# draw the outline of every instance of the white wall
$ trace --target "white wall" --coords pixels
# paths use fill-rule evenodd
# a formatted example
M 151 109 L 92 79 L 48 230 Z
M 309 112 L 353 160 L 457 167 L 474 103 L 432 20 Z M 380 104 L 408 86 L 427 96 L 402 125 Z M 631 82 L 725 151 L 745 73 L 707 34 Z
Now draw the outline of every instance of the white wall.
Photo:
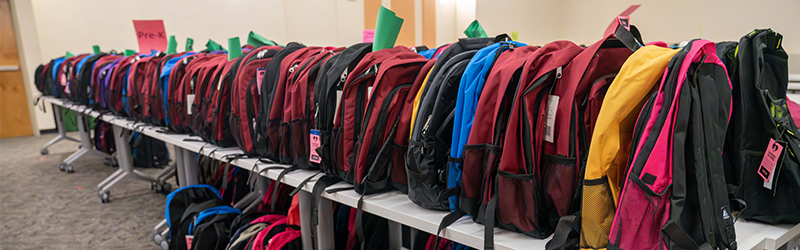
M 29 103 L 40 95 L 34 84 L 32 84 L 35 70 L 41 62 L 41 57 L 40 48 L 36 24 L 33 14 L 33 7 L 30 1 L 22 0 L 11 0 L 11 6 L 12 14 L 14 17 L 14 22 L 21 69 L 23 74 L 23 79 L 25 83 L 25 88 L 28 95 Z M 54 128 L 54 120 L 50 105 L 44 105 L 46 112 L 39 111 L 39 106 L 29 108 L 32 128 L 35 135 L 39 134 L 40 129 L 50 129 Z

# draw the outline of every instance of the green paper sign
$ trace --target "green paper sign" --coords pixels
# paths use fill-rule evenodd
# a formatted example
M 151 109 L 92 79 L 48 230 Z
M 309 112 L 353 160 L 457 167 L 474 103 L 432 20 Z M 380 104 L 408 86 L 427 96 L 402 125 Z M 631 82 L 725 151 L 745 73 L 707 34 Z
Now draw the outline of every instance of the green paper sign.
M 480 38 L 484 38 L 488 37 L 488 36 L 483 28 L 477 20 L 475 20 L 465 29 L 464 33 L 468 38 L 472 38 L 476 37 Z
M 214 51 L 223 50 L 225 49 L 220 45 L 214 41 L 210 39 L 209 40 L 206 44 L 206 49 L 209 51 Z
M 396 16 L 394 12 L 382 6 L 381 6 L 377 14 L 375 34 L 373 44 L 373 52 L 383 49 L 394 47 L 396 41 L 404 20 Z
M 93 48 L 93 53 L 96 54 L 100 54 L 102 53 L 99 46 L 98 45 L 94 45 Z
M 193 44 L 194 40 L 191 38 L 187 38 L 186 44 L 185 51 L 193 51 Z
M 75 55 L 68 51 L 66 53 L 66 57 L 69 58 L 70 57 L 74 57 Z
M 519 32 L 515 31 L 511 31 L 510 34 L 511 40 L 514 41 L 519 41 Z
M 127 49 L 125 51 L 125 56 L 131 56 L 136 54 L 137 53 L 133 50 Z
M 232 60 L 242 55 L 242 51 L 239 37 L 228 38 L 228 44 L 229 48 L 228 55 L 229 60 Z
M 271 46 L 277 45 L 274 42 L 259 35 L 252 31 L 251 31 L 248 36 L 247 43 L 256 47 L 268 45 Z
M 176 39 L 174 35 L 169 36 L 169 37 L 167 49 L 167 54 L 173 54 L 177 52 L 177 43 Z

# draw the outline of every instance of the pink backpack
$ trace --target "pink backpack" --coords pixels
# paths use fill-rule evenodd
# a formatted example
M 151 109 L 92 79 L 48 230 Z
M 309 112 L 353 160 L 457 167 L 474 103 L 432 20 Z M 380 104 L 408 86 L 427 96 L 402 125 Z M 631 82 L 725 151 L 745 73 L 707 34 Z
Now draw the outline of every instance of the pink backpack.
M 706 40 L 693 40 L 673 57 L 664 73 L 659 90 L 650 97 L 639 115 L 634 131 L 631 157 L 628 162 L 628 177 L 624 183 L 609 238 L 610 248 L 627 249 L 736 249 L 733 215 L 729 204 L 722 161 L 722 149 L 731 109 L 731 85 L 724 65 L 717 56 L 714 43 Z

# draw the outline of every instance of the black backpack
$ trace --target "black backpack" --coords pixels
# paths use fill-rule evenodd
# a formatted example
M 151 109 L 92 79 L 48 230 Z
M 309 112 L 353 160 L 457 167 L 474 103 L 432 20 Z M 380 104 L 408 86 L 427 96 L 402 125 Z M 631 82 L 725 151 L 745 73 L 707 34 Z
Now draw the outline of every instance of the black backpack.
M 78 67 L 78 71 L 76 75 L 76 79 L 69 85 L 70 93 L 70 100 L 76 103 L 83 105 L 90 105 L 90 99 L 92 74 L 93 70 L 96 61 L 107 54 L 97 54 L 95 55 L 91 55 L 84 59 L 82 64 L 79 63 Z
M 729 72 L 732 86 L 733 108 L 724 148 L 726 177 L 730 193 L 734 195 L 736 201 L 741 200 L 747 205 L 740 213 L 741 217 L 771 224 L 784 223 L 800 223 L 800 163 L 800 140 L 797 127 L 793 120 L 786 103 L 786 95 L 788 83 L 788 55 L 781 46 L 782 35 L 769 29 L 763 29 L 754 31 L 741 38 L 731 57 L 731 44 L 717 47 L 722 59 L 727 54 L 727 60 L 723 59 Z M 767 151 L 771 152 L 765 157 L 775 157 L 777 162 L 772 171 L 760 165 Z M 780 146 L 782 150 L 772 151 Z
M 115 151 L 115 141 L 113 133 L 113 125 L 103 121 L 100 119 L 96 119 L 95 121 L 93 142 L 96 149 L 102 152 L 109 154 L 113 154 Z
M 131 149 L 134 160 L 134 165 L 138 167 L 151 168 L 161 168 L 170 163 L 169 154 L 165 142 L 155 139 L 140 133 L 133 133 Z
M 444 210 L 450 210 L 448 199 L 438 200 L 438 194 L 447 189 L 447 168 L 452 136 L 456 101 L 461 77 L 473 55 L 480 49 L 493 42 L 495 38 L 463 38 L 451 45 L 441 53 L 429 74 L 429 78 L 422 91 L 416 118 L 411 125 L 412 129 L 406 156 L 406 168 L 408 176 L 408 194 L 410 199 L 419 206 L 431 209 Z
M 233 222 L 242 212 L 229 206 L 218 206 L 205 210 L 197 215 L 192 228 L 191 232 L 193 236 L 192 244 L 190 249 L 195 250 L 209 250 L 224 249 L 228 244 L 231 234 L 231 227 Z
M 327 62 L 323 64 L 318 74 L 314 89 L 314 100 L 316 107 L 316 113 L 314 117 L 315 124 L 314 128 L 320 132 L 320 147 L 316 149 L 321 159 L 320 167 L 326 174 L 335 176 L 343 180 L 347 179 L 346 173 L 340 173 L 335 166 L 336 162 L 333 157 L 334 153 L 331 151 L 332 145 L 333 126 L 336 112 L 341 94 L 347 77 L 366 54 L 372 51 L 372 43 L 360 43 L 351 46 L 330 58 Z
M 192 185 L 180 188 L 170 193 L 167 197 L 166 202 L 165 217 L 170 228 L 170 249 L 187 249 L 185 237 L 188 232 L 189 227 L 194 218 L 189 218 L 208 208 L 224 204 L 217 189 L 204 184 Z M 197 204 L 208 203 L 202 206 Z

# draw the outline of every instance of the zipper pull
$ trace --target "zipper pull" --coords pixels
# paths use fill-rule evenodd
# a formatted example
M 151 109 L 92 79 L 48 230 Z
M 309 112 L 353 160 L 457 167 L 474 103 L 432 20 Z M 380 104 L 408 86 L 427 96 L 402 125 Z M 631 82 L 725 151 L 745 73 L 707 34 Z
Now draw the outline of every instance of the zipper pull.
M 429 127 L 430 123 L 431 115 L 428 115 L 428 116 L 422 130 L 422 134 L 427 134 L 427 131 Z
M 342 73 L 340 76 L 340 85 L 341 85 L 346 82 L 347 76 L 348 78 L 348 69 L 346 68 Z
M 290 66 L 289 73 L 293 73 L 296 67 L 299 66 L 299 63 L 294 64 L 291 68 Z
M 319 111 L 319 104 L 317 104 L 315 105 L 315 109 L 314 120 L 316 121 L 318 119 Z
M 562 76 L 562 66 L 559 66 L 556 70 L 556 79 L 560 79 Z
M 267 50 L 261 50 L 263 51 L 259 51 L 258 55 L 257 53 L 257 58 L 259 59 L 263 59 L 264 55 L 266 54 Z

